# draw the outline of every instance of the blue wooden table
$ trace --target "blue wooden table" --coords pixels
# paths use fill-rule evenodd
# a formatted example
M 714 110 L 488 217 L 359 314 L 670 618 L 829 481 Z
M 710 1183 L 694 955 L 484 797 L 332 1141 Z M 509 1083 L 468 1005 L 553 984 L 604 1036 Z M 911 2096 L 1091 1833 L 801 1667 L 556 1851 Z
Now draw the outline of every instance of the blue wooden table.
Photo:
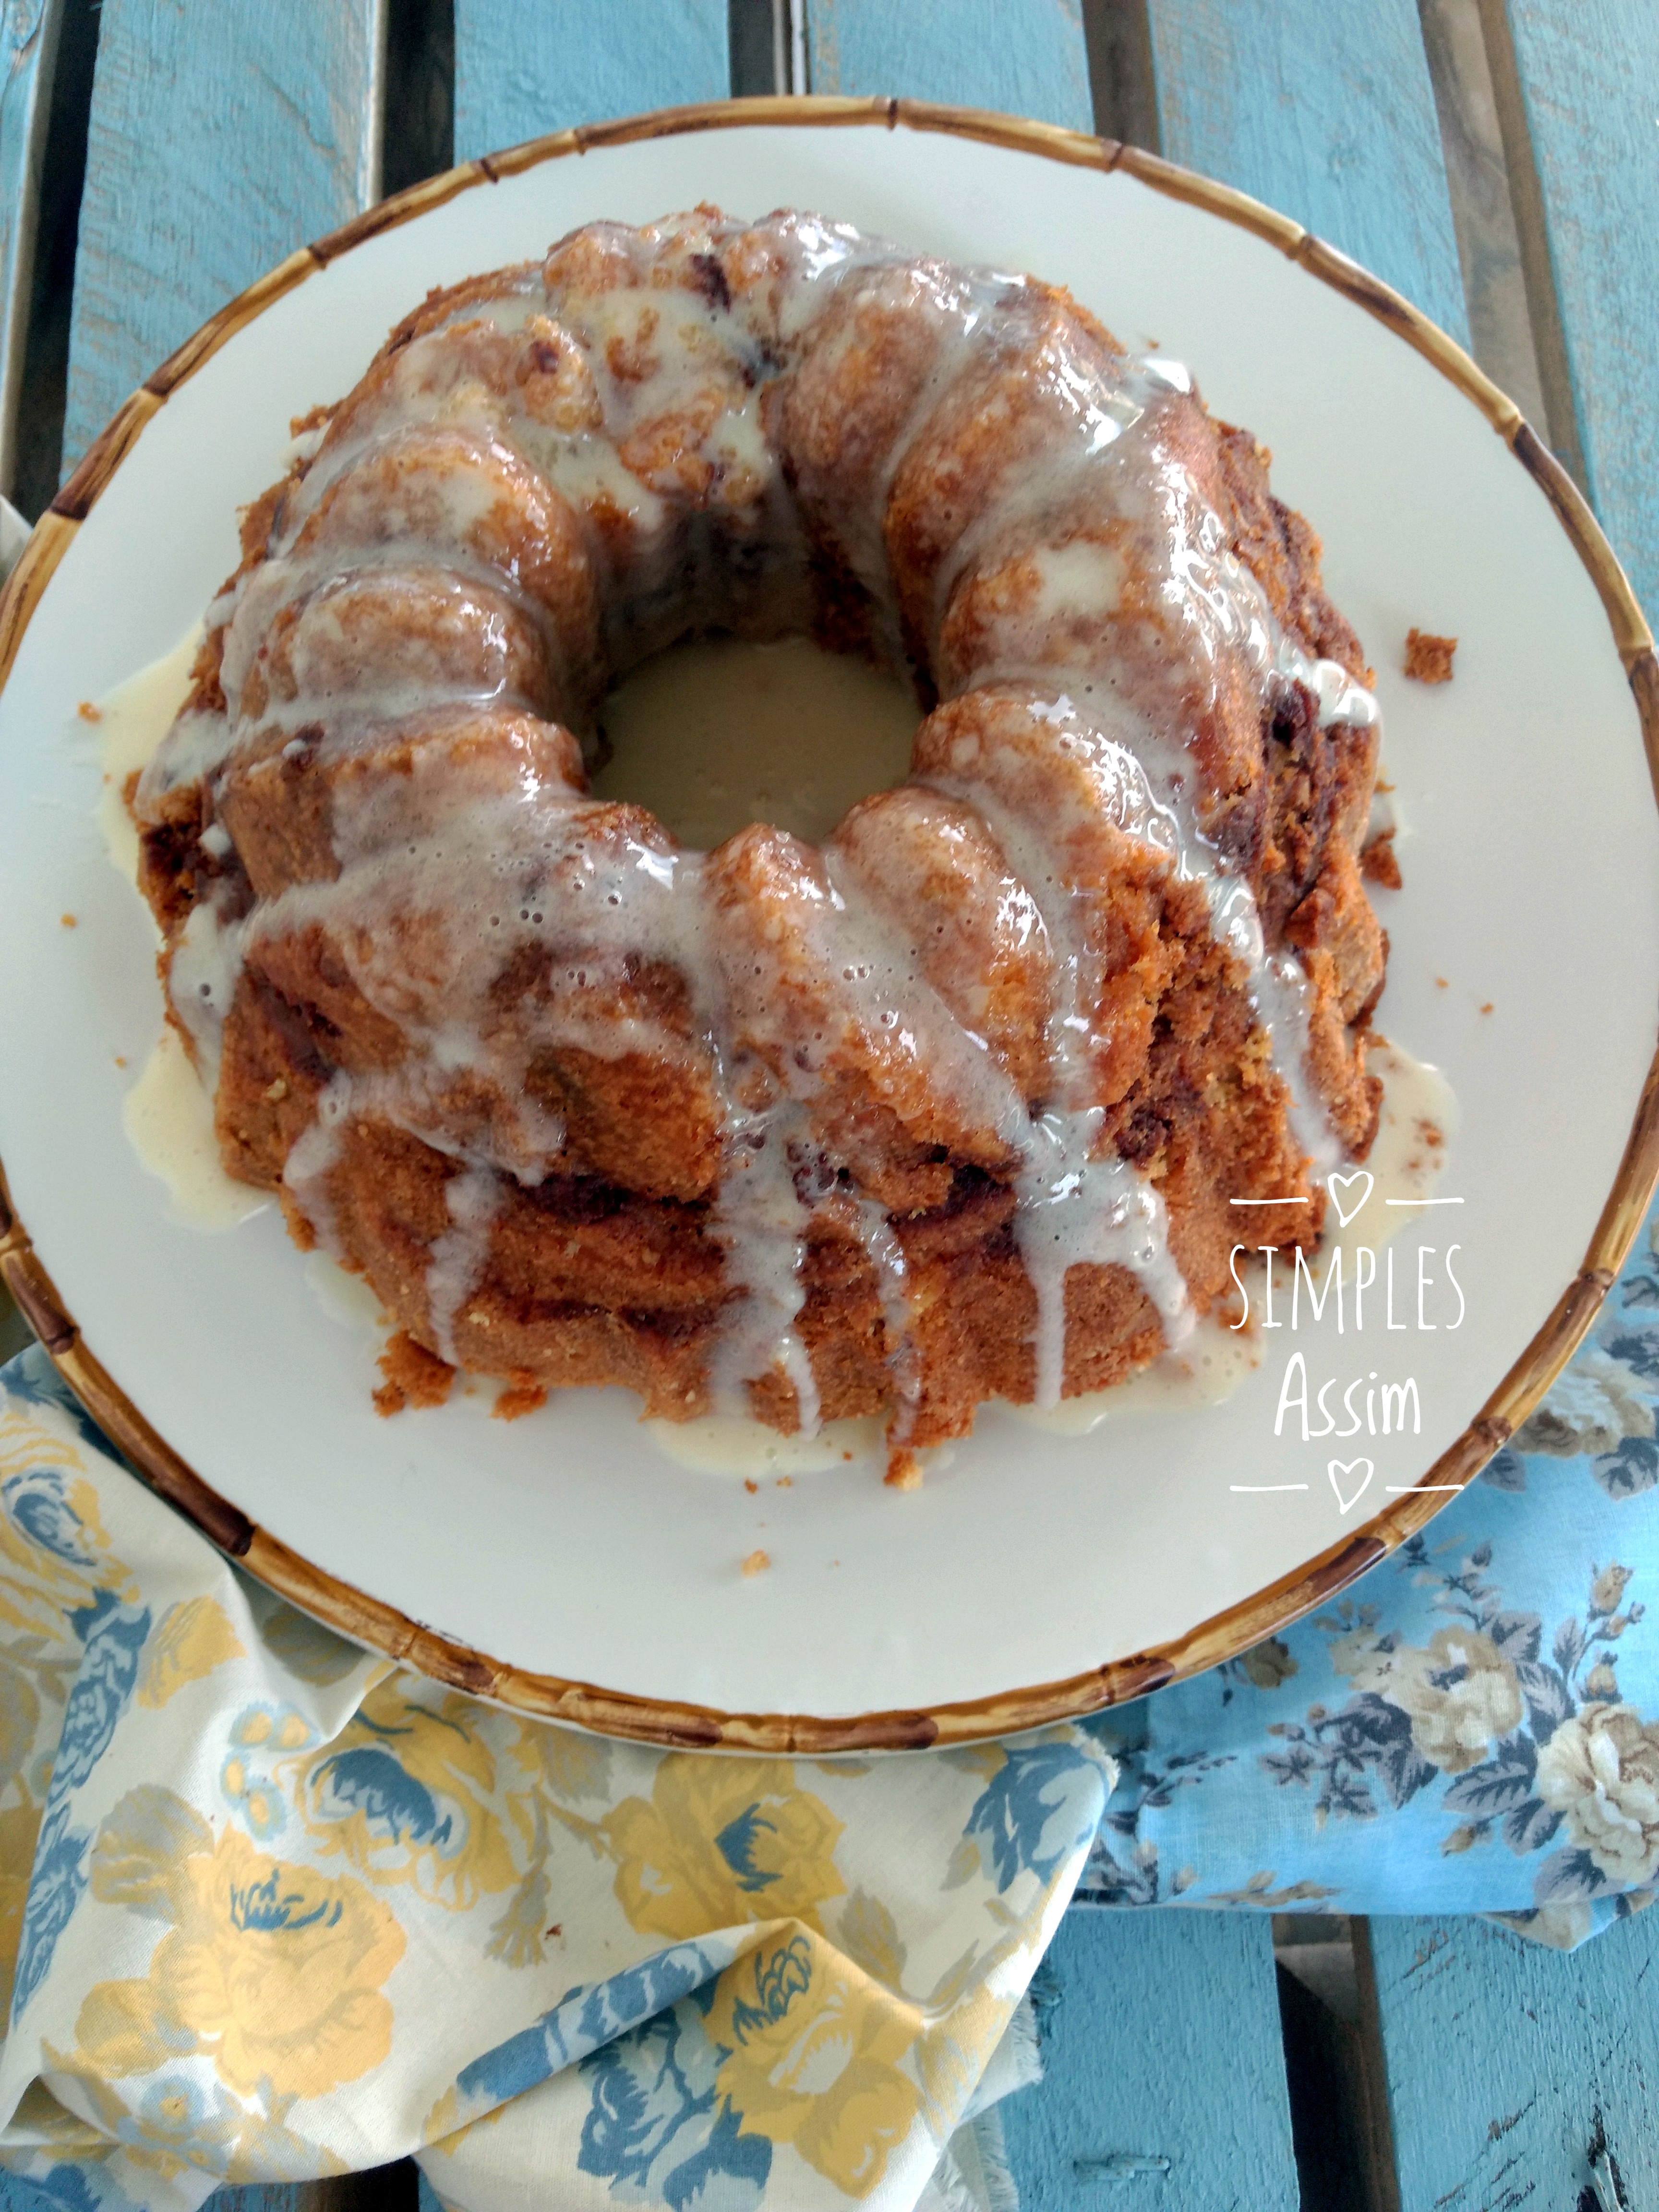
M 232 293 L 392 189 L 517 140 L 632 111 L 741 93 L 891 94 L 1024 113 L 1137 143 L 1260 197 L 1369 265 L 1471 348 L 1587 491 L 1653 621 L 1659 604 L 1659 7 L 1651 0 L 9 0 L 0 30 L 0 488 L 33 520 L 127 393 Z M 1167 1911 L 1071 1913 L 1035 1987 L 1047 2079 L 1004 2107 L 1008 2153 L 1027 2212 L 1112 2203 L 1203 2212 L 1226 2207 L 1565 2208 L 1659 2207 L 1659 2025 L 1644 1979 L 1659 1954 L 1659 1913 L 1624 1922 L 1580 1954 L 1556 1954 L 1479 1921 L 1310 1921 Z M 414 2208 L 419 2179 L 408 2163 L 343 2182 L 221 2193 L 215 2212 L 335 2204 Z M 43 2201 L 24 2185 L 0 2183 L 3 2212 Z M 0 1309 L 0 1354 L 21 1341 L 17 1317 Z

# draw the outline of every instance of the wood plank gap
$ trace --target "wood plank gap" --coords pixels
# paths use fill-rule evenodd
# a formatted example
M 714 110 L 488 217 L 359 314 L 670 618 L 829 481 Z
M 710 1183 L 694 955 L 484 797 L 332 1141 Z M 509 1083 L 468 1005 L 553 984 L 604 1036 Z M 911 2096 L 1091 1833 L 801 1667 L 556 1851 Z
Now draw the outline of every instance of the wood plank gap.
M 1504 0 L 1478 0 L 1484 43 L 1502 142 L 1543 410 L 1542 425 L 1555 455 L 1585 498 L 1592 495 L 1573 398 L 1565 329 L 1549 249 L 1542 184 L 1527 120 L 1519 70 Z
M 368 27 L 367 79 L 362 94 L 367 112 L 368 135 L 365 150 L 364 197 L 369 204 L 384 195 L 384 158 L 386 86 L 386 69 L 390 0 L 370 0 L 371 12 Z
M 15 468 L 15 427 L 38 239 L 44 156 L 60 33 L 66 0 L 31 0 L 27 6 L 9 8 L 0 21 L 0 488 L 9 493 Z
M 1538 425 L 1547 420 L 1502 137 L 1478 0 L 1418 0 L 1423 37 L 1439 125 L 1474 357 L 1484 371 Z
M 388 197 L 453 167 L 453 112 L 455 27 L 453 0 L 386 0 L 380 191 Z
M 1295 2154 L 1300 2185 L 1300 2212 L 1394 2212 L 1394 2175 L 1377 2169 L 1370 2076 L 1359 2021 L 1352 1923 L 1344 1915 L 1296 1915 L 1293 1936 L 1287 1942 L 1280 1915 L 1274 1917 L 1275 1973 Z
M 1152 33 L 1147 0 L 1081 0 L 1095 130 L 1103 137 L 1137 146 L 1156 155 L 1161 152 Z
M 788 91 L 787 73 L 788 27 L 786 0 L 728 0 L 727 25 L 731 93 L 735 98 Z
M 10 434 L 0 479 L 14 504 L 33 522 L 47 508 L 59 484 L 76 259 L 100 18 L 96 0 L 61 0 L 40 159 L 40 187 L 34 207 L 36 230 L 27 287 L 16 298 L 21 321 L 15 408 L 9 401 L 5 417 Z
M 1397 2148 L 1394 2138 L 1376 1966 L 1370 1920 L 1358 1916 L 1350 1923 L 1359 2008 L 1358 2031 L 1359 2087 L 1365 2122 L 1364 2172 L 1374 2195 L 1376 2212 L 1402 2212 Z

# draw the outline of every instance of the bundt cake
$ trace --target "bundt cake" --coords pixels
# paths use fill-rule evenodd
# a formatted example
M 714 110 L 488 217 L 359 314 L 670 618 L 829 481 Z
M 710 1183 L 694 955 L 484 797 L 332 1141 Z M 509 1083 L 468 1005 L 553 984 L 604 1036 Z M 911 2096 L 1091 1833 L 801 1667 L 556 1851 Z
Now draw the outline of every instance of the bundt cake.
M 745 225 L 708 207 L 641 228 L 592 223 L 530 263 L 434 293 L 397 328 L 349 396 L 299 424 L 289 472 L 244 514 L 241 563 L 210 609 L 191 697 L 133 796 L 170 1008 L 210 1087 L 228 1172 L 278 1193 L 294 1236 L 365 1275 L 411 1350 L 517 1386 L 626 1383 L 655 1417 L 743 1410 L 780 1430 L 884 1412 L 896 1478 L 993 1397 L 1041 1405 L 1112 1384 L 1181 1338 L 1226 1288 L 1231 1248 L 1317 1239 L 1327 1171 L 1367 1152 L 1378 1115 L 1365 1025 L 1383 984 L 1385 943 L 1359 879 L 1379 734 L 1359 642 L 1324 594 L 1314 532 L 1268 493 L 1266 456 L 1249 434 L 1212 420 L 1178 366 L 1132 356 L 1066 293 L 1028 277 L 944 264 L 799 212 Z M 796 631 L 908 673 L 921 705 L 909 781 L 860 799 L 819 849 L 757 823 L 708 854 L 684 849 L 647 811 L 591 797 L 583 762 L 608 685 L 648 654 L 715 629 L 757 640 Z

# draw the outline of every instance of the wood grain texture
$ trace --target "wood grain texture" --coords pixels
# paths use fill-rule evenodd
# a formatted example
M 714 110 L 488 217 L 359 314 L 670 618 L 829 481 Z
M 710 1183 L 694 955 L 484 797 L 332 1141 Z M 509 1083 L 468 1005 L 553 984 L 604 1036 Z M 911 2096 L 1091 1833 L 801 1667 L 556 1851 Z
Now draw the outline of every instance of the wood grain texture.
M 247 5 L 246 0 L 104 0 L 88 132 L 87 179 L 82 209 L 64 441 L 66 476 L 125 397 L 226 300 L 301 245 L 367 206 L 379 194 L 379 74 L 385 0 L 343 0 L 285 9 Z
M 1456 2212 L 1497 2212 L 1503 2207 L 1573 2208 L 1591 2182 L 1588 2151 L 1599 2124 L 1622 2175 L 1624 2204 L 1632 2208 L 1659 2203 L 1659 2022 L 1646 1978 L 1659 1960 L 1659 1914 L 1620 1922 L 1577 1952 L 1559 1953 L 1476 1918 L 1377 1918 L 1366 1924 L 1403 2212 L 1454 2207 Z
M 1161 150 L 1168 157 L 1268 202 L 1374 271 L 1467 346 L 1468 328 L 1437 117 L 1413 0 L 1368 0 L 1364 6 L 1333 8 L 1327 0 L 1149 0 Z
M 1419 0 L 1425 52 L 1435 95 L 1474 349 L 1482 368 L 1536 426 L 1547 420 L 1529 316 L 1521 251 L 1479 0 Z
M 459 162 L 570 126 L 672 105 L 721 98 L 730 92 L 727 0 L 455 0 L 454 150 Z
M 1000 2108 L 1005 2141 L 1023 2212 L 1074 2212 L 1091 2203 L 1179 2207 L 1179 2212 L 1294 2212 L 1298 2199 L 1268 1916 L 1240 1912 L 1093 1911 L 1069 1911 L 1032 1984 L 1045 2069 L 1042 2084 L 1009 2098 Z
M 1001 0 L 950 0 L 950 4 L 895 5 L 892 0 L 805 0 L 810 88 L 813 94 L 882 94 L 1022 114 L 1085 131 L 1095 128 L 1081 0 L 1028 0 L 1016 8 Z
M 0 488 L 12 489 L 15 465 L 16 420 L 28 315 L 52 77 L 64 0 L 21 0 L 0 15 Z
M 1659 619 L 1659 381 L 1655 301 L 1659 287 L 1659 14 L 1649 0 L 1510 0 L 1506 13 L 1513 67 L 1541 201 L 1549 276 L 1553 278 L 1577 442 L 1591 499 L 1651 621 Z M 1512 173 L 1525 157 L 1512 131 L 1505 134 Z M 1502 92 L 1506 71 L 1495 56 L 1494 78 Z

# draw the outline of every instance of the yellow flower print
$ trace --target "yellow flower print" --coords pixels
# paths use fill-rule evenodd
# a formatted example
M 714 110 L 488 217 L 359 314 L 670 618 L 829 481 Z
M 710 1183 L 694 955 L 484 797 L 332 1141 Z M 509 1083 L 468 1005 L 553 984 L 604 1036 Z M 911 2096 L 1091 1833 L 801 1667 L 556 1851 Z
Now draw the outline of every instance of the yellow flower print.
M 151 1636 L 137 1695 L 139 1705 L 161 1708 L 179 1689 L 204 1678 L 222 1663 L 244 1654 L 244 1647 L 222 1607 L 212 1596 L 204 1595 L 176 1603 L 167 1610 Z
M 40 1806 L 25 1803 L 0 1813 L 0 2020 L 9 2015 L 15 1970 L 36 1843 L 42 1815 Z
M 849 2197 L 866 2197 L 882 2179 L 889 2155 L 910 2133 L 921 2102 L 916 2085 L 898 2066 L 917 2039 L 921 2012 L 872 1981 L 821 1940 L 801 1929 L 761 1945 L 720 1975 L 706 2025 L 710 2038 L 727 2053 L 717 2070 L 716 2087 L 739 2117 L 740 2131 L 793 2144 L 798 2154 Z
M 377 1886 L 409 1881 L 423 1899 L 458 1911 L 470 1909 L 481 1897 L 513 1887 L 520 1876 L 499 1813 L 489 1802 L 497 1789 L 495 1759 L 481 1728 L 481 1711 L 471 1699 L 448 1693 L 429 1706 L 411 1695 L 408 1679 L 392 1676 L 369 1691 L 351 1722 L 325 1749 L 276 1766 L 277 1778 L 288 1784 L 308 1836 L 320 1852 L 338 1852 Z
M 790 1762 L 669 1754 L 658 1765 L 652 1799 L 625 1799 L 599 1826 L 618 1865 L 614 1890 L 633 1929 L 672 1939 L 689 1938 L 724 1927 L 789 1918 L 819 1930 L 817 1906 L 845 1891 L 832 1856 L 842 1827 L 818 1797 L 796 1788 Z
M 0 1790 L 23 1769 L 33 1750 L 40 1721 L 40 1697 L 27 1671 L 4 1653 L 0 1651 Z
M 216 2087 L 210 2096 L 185 2073 L 163 2075 L 140 2094 L 135 2106 L 124 2100 L 108 2082 L 81 2077 L 76 2083 L 98 2125 L 93 2144 L 105 2152 L 118 2144 L 134 2165 L 167 2181 L 191 2167 L 223 2174 L 239 2112 Z M 72 2070 L 74 2065 L 48 2043 L 44 2047 L 47 2062 L 58 2069 Z
M 106 1583 L 123 1601 L 137 1594 L 132 1578 L 108 1559 L 108 1539 L 100 1519 L 98 1495 L 93 1485 L 75 1473 L 80 1463 L 75 1447 L 43 1425 L 13 1412 L 0 1419 L 0 1626 L 64 1648 L 78 1659 L 78 1645 L 64 1616 L 91 1603 L 100 1582 Z
M 216 1845 L 138 1870 L 144 1834 L 167 1834 L 148 1801 L 129 1821 L 111 1858 L 127 1896 L 144 1895 L 175 1923 L 154 1953 L 145 1979 L 96 1984 L 84 2001 L 77 2021 L 77 2060 L 107 2077 L 152 2071 L 169 2060 L 206 2051 L 222 2080 L 240 2094 L 312 2098 L 363 2075 L 383 2060 L 390 2049 L 393 2008 L 380 1990 L 405 1949 L 404 1933 L 386 1908 L 355 1881 L 324 1879 L 309 1869 L 270 1859 L 236 1829 L 228 1827 Z M 201 1841 L 200 1826 L 177 1820 L 169 1832 L 180 1840 Z

